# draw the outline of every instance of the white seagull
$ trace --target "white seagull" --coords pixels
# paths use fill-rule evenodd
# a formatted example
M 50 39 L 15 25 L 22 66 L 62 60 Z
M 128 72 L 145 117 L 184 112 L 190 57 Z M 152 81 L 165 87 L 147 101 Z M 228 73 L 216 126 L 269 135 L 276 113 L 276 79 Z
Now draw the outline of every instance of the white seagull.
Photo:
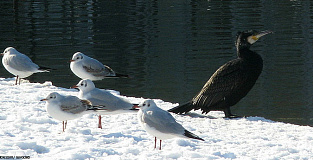
M 105 110 L 103 111 L 98 112 L 99 116 L 99 119 L 98 128 L 102 128 L 101 121 L 101 115 L 107 115 L 125 113 L 135 113 L 133 112 L 138 110 L 134 108 L 138 105 L 130 103 L 128 100 L 118 97 L 114 95 L 108 91 L 101 89 L 96 88 L 94 84 L 91 80 L 87 79 L 85 79 L 80 81 L 77 85 L 76 85 L 71 88 L 77 88 L 80 90 L 78 96 L 81 99 L 85 99 L 89 100 L 92 104 L 97 105 L 105 106 Z
M 75 96 L 63 96 L 56 92 L 51 92 L 45 99 L 41 99 L 41 101 L 46 101 L 46 109 L 49 115 L 54 118 L 63 122 L 63 133 L 66 128 L 67 122 L 67 120 L 72 120 L 78 118 L 79 118 L 85 114 L 91 113 L 99 111 L 104 110 L 103 106 L 92 106 L 91 102 L 87 100 L 82 100 Z
M 51 68 L 41 67 L 34 63 L 32 61 L 29 57 L 21 53 L 14 48 L 13 47 L 9 47 L 4 50 L 4 52 L 0 54 L 3 55 L 2 62 L 3 65 L 7 71 L 16 76 L 16 84 L 15 82 L 16 86 L 19 79 L 19 85 L 20 83 L 20 79 L 23 78 L 27 77 L 33 74 L 33 73 L 42 72 L 49 72 L 49 70 L 47 70 Z
M 173 116 L 168 112 L 158 107 L 153 100 L 149 99 L 150 100 L 146 100 L 137 106 L 141 109 L 138 113 L 138 120 L 139 122 L 147 132 L 155 137 L 155 144 L 154 148 L 156 148 L 156 145 L 157 139 L 160 139 L 160 144 L 159 148 L 161 151 L 161 144 L 162 140 L 164 140 L 177 137 L 188 138 L 196 139 L 204 141 L 203 139 L 188 131 L 184 128 L 181 124 L 177 123 Z
M 103 78 L 115 78 L 119 77 L 123 78 L 127 78 L 130 76 L 116 73 L 108 66 L 102 64 L 102 63 L 95 59 L 87 56 L 84 54 L 80 52 L 76 52 L 70 61 L 70 67 L 73 73 L 77 76 L 82 79 L 89 79 L 93 81 L 105 79 Z

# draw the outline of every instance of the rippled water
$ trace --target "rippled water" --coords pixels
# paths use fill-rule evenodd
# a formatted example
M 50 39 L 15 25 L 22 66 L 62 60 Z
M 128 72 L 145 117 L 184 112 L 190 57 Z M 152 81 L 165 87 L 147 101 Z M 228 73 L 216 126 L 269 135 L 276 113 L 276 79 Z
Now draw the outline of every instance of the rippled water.
M 107 79 L 95 82 L 97 87 L 118 90 L 122 95 L 150 98 L 157 98 L 172 102 L 182 103 L 188 101 L 201 89 L 204 84 L 219 66 L 236 57 L 234 44 L 236 32 L 249 29 L 262 30 L 270 29 L 276 33 L 264 37 L 251 48 L 261 54 L 264 60 L 264 69 L 255 86 L 248 95 L 233 108 L 233 112 L 240 115 L 255 116 L 260 116 L 275 120 L 313 126 L 313 106 L 312 102 L 313 42 L 313 1 L 289 1 L 285 0 L 271 1 L 170 1 L 109 1 L 87 0 L 78 1 L 72 0 L 52 1 L 16 0 L 12 1 L 0 1 L 0 9 L 0 50 L 12 46 L 31 57 L 34 62 L 41 65 L 58 69 L 50 73 L 35 74 L 28 79 L 34 82 L 52 81 L 56 86 L 69 87 L 75 84 L 80 80 L 69 70 L 69 60 L 75 52 L 80 51 L 108 65 L 117 72 L 131 74 L 133 79 Z M 0 77 L 13 77 L 4 68 L 0 66 Z

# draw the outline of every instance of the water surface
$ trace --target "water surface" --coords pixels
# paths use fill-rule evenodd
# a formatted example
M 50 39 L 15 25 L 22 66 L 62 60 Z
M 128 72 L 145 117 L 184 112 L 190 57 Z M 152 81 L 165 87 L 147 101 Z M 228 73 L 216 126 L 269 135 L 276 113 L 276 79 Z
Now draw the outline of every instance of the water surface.
M 53 1 L 15 0 L 15 1 L 0 1 L 0 50 L 4 50 L 7 46 L 12 46 L 21 52 L 27 54 L 37 64 L 58 69 L 50 73 L 35 74 L 28 79 L 33 82 L 52 81 L 54 85 L 67 88 L 77 83 L 80 79 L 71 72 L 69 65 L 69 60 L 75 52 L 80 51 L 108 65 L 117 72 L 129 74 L 134 77 L 130 79 L 107 79 L 95 82 L 97 87 L 118 90 L 124 95 L 130 96 L 161 99 L 175 103 L 183 103 L 190 100 L 201 88 L 218 67 L 237 56 L 234 43 L 237 32 L 248 29 L 261 30 L 273 30 L 275 34 L 268 35 L 258 41 L 251 49 L 261 54 L 264 60 L 264 69 L 256 84 L 249 94 L 232 109 L 235 114 L 250 116 L 260 116 L 274 120 L 304 125 L 313 125 L 313 106 L 312 102 L 313 92 L 313 65 L 312 47 L 313 37 L 313 1 L 268 1 L 264 0 L 250 1 L 139 1 L 125 1 L 71 0 Z M 0 66 L 0 77 L 14 77 Z

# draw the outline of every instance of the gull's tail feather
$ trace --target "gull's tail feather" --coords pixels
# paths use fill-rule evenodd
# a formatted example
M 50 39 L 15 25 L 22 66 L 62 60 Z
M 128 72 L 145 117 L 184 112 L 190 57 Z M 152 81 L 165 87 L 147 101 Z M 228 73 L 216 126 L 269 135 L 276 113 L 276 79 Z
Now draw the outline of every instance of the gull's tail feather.
M 50 72 L 50 70 L 56 70 L 48 67 L 39 66 L 38 70 L 41 72 Z
M 102 111 L 106 110 L 105 106 L 101 105 L 97 105 L 93 106 L 89 105 L 87 109 L 88 110 L 92 110 L 97 112 L 98 111 Z
M 185 129 L 185 133 L 183 135 L 189 138 L 197 139 L 200 140 L 204 141 L 205 140 L 192 133 L 186 130 Z
M 131 76 L 124 74 L 114 73 L 114 75 L 111 75 L 105 77 L 107 78 L 131 78 Z
M 115 73 L 116 77 L 125 78 L 130 78 L 130 76 L 125 74 Z

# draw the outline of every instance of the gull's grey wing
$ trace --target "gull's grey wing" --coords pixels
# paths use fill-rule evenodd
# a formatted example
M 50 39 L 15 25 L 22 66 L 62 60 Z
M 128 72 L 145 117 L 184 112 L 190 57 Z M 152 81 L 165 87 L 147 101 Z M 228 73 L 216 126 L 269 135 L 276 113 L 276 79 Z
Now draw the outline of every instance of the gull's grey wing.
M 25 55 L 21 54 L 17 54 L 19 55 L 11 55 L 7 56 L 4 60 L 4 63 L 17 70 L 22 71 L 34 71 L 38 69 L 39 67 L 38 65 L 32 62 L 30 58 Z
M 125 110 L 127 110 L 132 109 L 133 105 L 131 103 L 127 103 L 125 102 L 121 103 L 121 101 L 119 104 L 119 101 L 105 101 L 100 99 L 92 98 L 88 98 L 88 100 L 92 102 L 93 105 L 97 105 L 104 106 L 105 110 L 108 111 Z
M 175 134 L 183 134 L 185 129 L 184 130 L 183 126 L 176 122 L 176 121 L 170 113 L 166 111 L 159 109 L 157 110 L 151 111 L 147 111 L 143 114 L 145 115 L 141 117 L 143 122 L 148 124 L 149 126 L 154 128 L 159 131 L 164 133 Z
M 86 110 L 100 111 L 104 111 L 107 110 L 104 105 L 94 105 L 90 102 L 92 101 L 86 100 L 80 100 L 83 105 L 86 106 Z
M 88 100 L 80 100 L 82 104 L 87 106 L 91 106 L 93 104 Z
M 117 97 L 108 91 L 107 91 L 103 89 L 94 88 L 93 90 L 89 92 L 90 98 L 96 99 L 104 101 L 117 101 L 118 99 Z
M 93 105 L 104 105 L 107 110 L 110 111 L 121 110 L 125 110 L 132 109 L 133 106 L 134 105 L 129 102 L 121 98 L 114 95 L 107 91 L 98 89 L 99 88 L 96 88 L 90 92 L 88 97 L 83 97 L 85 98 L 92 102 Z
M 77 114 L 87 110 L 88 106 L 91 105 L 90 101 L 85 100 L 81 100 L 78 98 L 74 96 L 69 96 L 67 97 L 61 101 L 61 110 L 74 114 Z
M 85 71 L 92 74 L 93 75 L 97 77 L 106 76 L 114 76 L 115 74 L 115 73 L 111 68 L 107 66 L 102 64 L 102 63 L 95 59 L 91 58 L 87 59 L 86 59 L 83 64 L 82 64 Z
M 88 98 L 89 101 L 94 105 L 101 105 L 105 106 L 105 105 L 102 100 L 94 98 Z

